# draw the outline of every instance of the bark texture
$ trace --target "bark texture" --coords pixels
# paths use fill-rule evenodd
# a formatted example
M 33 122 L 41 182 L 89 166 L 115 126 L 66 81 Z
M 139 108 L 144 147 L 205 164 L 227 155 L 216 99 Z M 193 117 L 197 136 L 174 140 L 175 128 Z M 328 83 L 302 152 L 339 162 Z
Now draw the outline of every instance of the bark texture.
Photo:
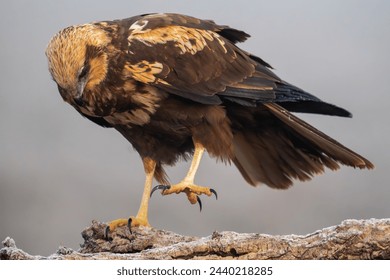
M 0 249 L 0 259 L 10 259 L 14 260 L 25 259 L 136 259 L 219 259 L 287 259 L 291 260 L 302 259 L 390 259 L 390 219 L 370 219 L 368 220 L 345 220 L 339 225 L 326 228 L 304 236 L 292 235 L 274 236 L 256 233 L 216 232 L 209 236 L 201 238 L 197 237 L 182 236 L 172 232 L 150 228 L 141 227 L 132 229 L 132 234 L 127 227 L 119 228 L 109 236 L 108 240 L 103 237 L 106 224 L 93 221 L 91 226 L 82 231 L 84 242 L 77 251 L 64 247 L 60 247 L 57 252 L 47 257 L 39 256 L 33 256 L 16 247 L 14 240 L 8 236 L 3 242 L 4 247 Z

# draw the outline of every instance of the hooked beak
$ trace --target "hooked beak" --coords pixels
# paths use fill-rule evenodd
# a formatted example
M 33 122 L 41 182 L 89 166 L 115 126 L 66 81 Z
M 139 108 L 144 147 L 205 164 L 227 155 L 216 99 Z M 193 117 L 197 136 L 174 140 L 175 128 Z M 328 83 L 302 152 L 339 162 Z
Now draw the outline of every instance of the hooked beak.
M 77 105 L 82 106 L 84 104 L 83 97 L 84 89 L 86 85 L 86 81 L 85 80 L 81 80 L 77 85 L 76 92 L 73 99 Z

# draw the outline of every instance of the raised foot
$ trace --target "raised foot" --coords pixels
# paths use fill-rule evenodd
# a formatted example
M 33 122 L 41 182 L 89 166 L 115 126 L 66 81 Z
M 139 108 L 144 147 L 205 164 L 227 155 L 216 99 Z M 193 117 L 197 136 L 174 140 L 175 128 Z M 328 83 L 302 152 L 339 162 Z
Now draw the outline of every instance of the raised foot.
M 105 234 L 104 235 L 105 239 L 109 240 L 109 233 L 114 231 L 115 229 L 119 227 L 126 226 L 129 228 L 130 233 L 132 233 L 131 229 L 132 227 L 145 226 L 150 227 L 150 225 L 146 219 L 139 218 L 132 216 L 130 218 L 126 219 L 123 218 L 114 220 L 109 223 L 105 230 Z
M 152 196 L 153 192 L 157 190 L 162 190 L 161 193 L 163 195 L 167 195 L 175 193 L 177 194 L 182 193 L 182 192 L 186 194 L 188 199 L 192 205 L 193 204 L 198 203 L 200 207 L 200 212 L 202 209 L 202 203 L 199 197 L 199 195 L 205 194 L 205 195 L 210 196 L 214 194 L 217 200 L 218 198 L 217 192 L 214 189 L 206 187 L 195 185 L 191 183 L 183 182 L 180 183 L 171 186 L 167 185 L 159 185 L 154 187 L 151 192 L 150 196 Z

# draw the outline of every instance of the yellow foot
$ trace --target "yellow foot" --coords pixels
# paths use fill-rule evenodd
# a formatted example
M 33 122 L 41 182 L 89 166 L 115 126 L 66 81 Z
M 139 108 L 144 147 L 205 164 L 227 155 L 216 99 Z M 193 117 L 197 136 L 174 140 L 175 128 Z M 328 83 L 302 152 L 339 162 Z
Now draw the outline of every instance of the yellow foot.
M 162 195 L 167 195 L 175 193 L 178 194 L 184 192 L 187 196 L 187 197 L 191 204 L 194 204 L 198 202 L 200 207 L 200 210 L 202 210 L 202 204 L 199 195 L 206 194 L 204 195 L 210 196 L 213 194 L 215 195 L 216 199 L 218 198 L 217 194 L 215 190 L 211 188 L 200 186 L 190 183 L 184 181 L 177 184 L 171 186 L 163 185 L 159 185 L 154 187 L 151 192 L 150 196 L 152 196 L 153 192 L 159 189 L 162 190 Z
M 111 221 L 108 225 L 105 230 L 105 239 L 108 239 L 108 235 L 109 233 L 114 231 L 115 229 L 119 227 L 126 226 L 129 228 L 130 233 L 132 233 L 131 228 L 134 227 L 143 226 L 150 227 L 150 225 L 147 219 L 138 218 L 133 216 L 129 217 L 131 218 L 125 219 L 118 219 Z

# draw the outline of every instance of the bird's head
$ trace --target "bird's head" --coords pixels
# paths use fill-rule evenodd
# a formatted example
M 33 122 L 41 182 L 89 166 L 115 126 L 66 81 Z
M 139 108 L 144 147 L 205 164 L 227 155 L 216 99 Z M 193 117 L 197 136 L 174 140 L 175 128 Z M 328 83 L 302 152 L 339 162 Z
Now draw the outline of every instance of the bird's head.
M 73 105 L 81 105 L 83 102 L 83 95 L 86 90 L 91 91 L 106 78 L 108 67 L 107 47 L 110 42 L 110 38 L 102 28 L 93 24 L 87 24 L 83 25 L 73 26 L 64 29 L 57 33 L 50 41 L 46 50 L 46 55 L 48 59 L 49 70 L 55 82 L 57 83 L 59 91 L 64 100 Z

